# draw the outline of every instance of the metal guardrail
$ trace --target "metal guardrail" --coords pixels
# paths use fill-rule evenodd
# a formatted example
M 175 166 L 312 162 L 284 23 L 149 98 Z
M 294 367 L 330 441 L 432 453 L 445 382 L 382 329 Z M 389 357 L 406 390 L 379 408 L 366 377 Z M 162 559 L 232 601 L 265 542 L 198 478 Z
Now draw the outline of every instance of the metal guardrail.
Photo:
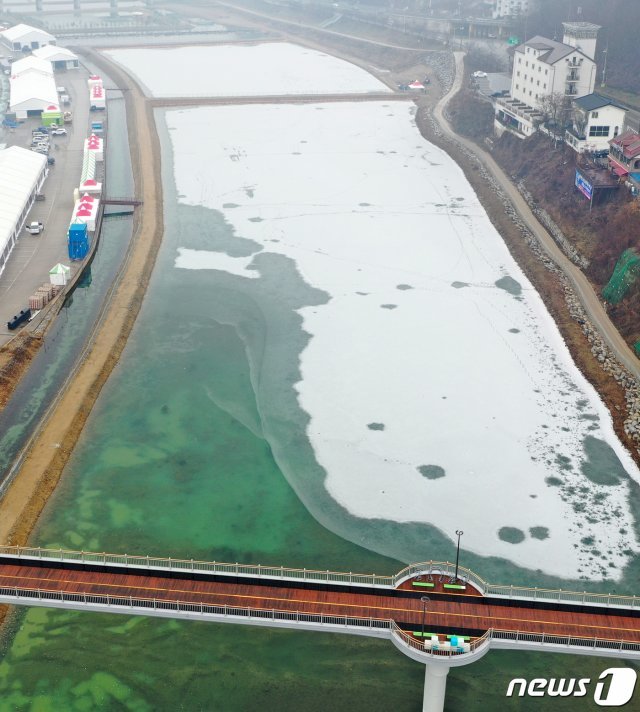
M 429 561 L 409 565 L 395 575 L 382 575 L 324 570 L 288 568 L 266 565 L 200 561 L 192 559 L 180 559 L 42 548 L 34 547 L 0 546 L 0 557 L 4 556 L 35 560 L 106 565 L 140 569 L 180 571 L 187 573 L 210 573 L 214 574 L 360 586 L 396 588 L 403 582 L 420 575 L 441 575 L 452 578 L 455 574 L 455 564 L 448 562 Z M 458 578 L 469 583 L 483 595 L 513 600 L 549 602 L 640 610 L 640 597 L 610 593 L 605 594 L 519 586 L 491 584 L 466 567 L 458 566 Z

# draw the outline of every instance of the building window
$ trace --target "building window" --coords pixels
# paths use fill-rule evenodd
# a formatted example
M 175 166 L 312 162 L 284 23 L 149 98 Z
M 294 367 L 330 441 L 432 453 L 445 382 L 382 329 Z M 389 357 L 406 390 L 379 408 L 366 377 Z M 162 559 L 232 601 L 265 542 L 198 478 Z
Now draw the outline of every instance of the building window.
M 609 135 L 610 127 L 608 126 L 590 126 L 589 137 L 606 137 Z
M 545 77 L 548 73 L 548 69 L 545 69 Z
M 519 77 L 520 75 L 520 71 L 517 71 L 516 75 Z
M 516 90 L 519 90 L 519 84 L 516 84 L 515 87 Z
M 540 86 L 540 82 L 538 79 L 537 84 L 538 88 Z
M 525 63 L 526 67 L 530 66 L 529 65 L 529 63 L 527 60 Z
M 543 89 L 545 89 L 546 91 L 547 86 L 545 82 L 543 85 Z
M 592 112 L 591 116 L 593 119 L 597 119 L 599 115 L 597 111 L 593 111 L 595 112 Z

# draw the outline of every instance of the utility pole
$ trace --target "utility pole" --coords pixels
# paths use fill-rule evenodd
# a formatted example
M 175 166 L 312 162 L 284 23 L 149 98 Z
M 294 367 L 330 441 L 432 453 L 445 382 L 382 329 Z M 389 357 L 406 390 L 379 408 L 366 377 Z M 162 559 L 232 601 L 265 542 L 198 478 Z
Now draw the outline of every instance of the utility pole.
M 604 87 L 606 82 L 606 71 L 607 63 L 608 47 L 608 43 L 607 46 L 602 52 L 604 56 L 603 70 L 602 71 L 601 86 Z

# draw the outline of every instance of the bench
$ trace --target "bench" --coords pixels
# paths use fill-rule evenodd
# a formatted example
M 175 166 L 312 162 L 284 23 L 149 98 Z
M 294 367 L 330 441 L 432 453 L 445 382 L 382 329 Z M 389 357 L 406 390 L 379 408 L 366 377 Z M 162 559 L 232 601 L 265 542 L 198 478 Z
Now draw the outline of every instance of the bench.
M 418 587 L 425 587 L 432 588 L 436 585 L 432 582 L 416 581 L 412 581 L 412 585 Z
M 445 583 L 444 585 L 443 583 L 443 588 L 448 589 L 462 590 L 466 590 L 466 585 L 454 584 L 449 584 Z

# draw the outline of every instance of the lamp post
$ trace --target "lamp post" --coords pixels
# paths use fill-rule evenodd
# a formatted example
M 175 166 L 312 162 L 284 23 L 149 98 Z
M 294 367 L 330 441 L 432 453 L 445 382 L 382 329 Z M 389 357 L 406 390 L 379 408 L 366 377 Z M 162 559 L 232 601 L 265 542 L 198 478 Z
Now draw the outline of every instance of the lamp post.
M 454 582 L 458 580 L 458 567 L 459 561 L 460 543 L 460 539 L 464 532 L 461 530 L 456 530 L 455 534 L 458 536 L 457 545 L 456 562 L 455 569 Z
M 601 86 L 604 87 L 606 82 L 606 71 L 607 63 L 608 47 L 601 51 L 604 56 L 604 60 L 602 74 L 601 82 Z
M 424 644 L 425 630 L 426 605 L 431 599 L 427 596 L 422 596 L 420 600 L 421 600 L 423 607 L 422 612 L 422 616 L 421 637 Z

